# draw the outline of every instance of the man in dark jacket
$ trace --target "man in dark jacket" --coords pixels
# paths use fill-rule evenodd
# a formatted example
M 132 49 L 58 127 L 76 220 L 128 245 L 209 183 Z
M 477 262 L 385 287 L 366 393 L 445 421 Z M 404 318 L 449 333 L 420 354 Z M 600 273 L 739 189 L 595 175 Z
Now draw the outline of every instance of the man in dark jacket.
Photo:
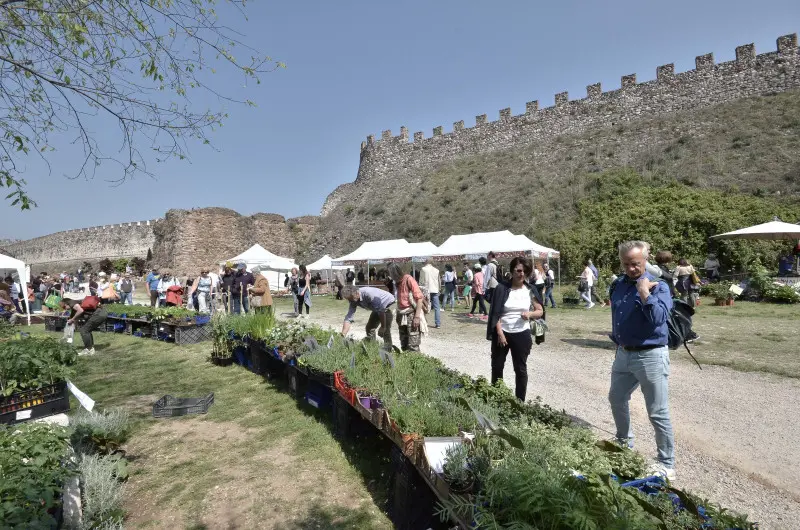
M 238 314 L 242 312 L 247 313 L 249 310 L 248 287 L 255 284 L 254 276 L 246 270 L 246 264 L 240 263 L 237 268 L 237 271 L 233 279 L 231 290 L 233 313 Z

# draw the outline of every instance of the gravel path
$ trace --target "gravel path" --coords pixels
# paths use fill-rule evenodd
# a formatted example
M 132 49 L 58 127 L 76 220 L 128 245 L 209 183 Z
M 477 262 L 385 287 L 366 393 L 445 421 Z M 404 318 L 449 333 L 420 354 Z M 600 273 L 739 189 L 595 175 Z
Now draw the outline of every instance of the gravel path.
M 702 371 L 679 355 L 672 360 L 670 383 L 672 417 L 676 439 L 676 485 L 718 502 L 729 509 L 746 512 L 765 529 L 794 529 L 800 527 L 800 420 L 800 380 L 766 374 L 737 372 L 723 367 L 705 366 Z M 607 400 L 613 351 L 575 346 L 561 341 L 557 333 L 550 333 L 546 345 L 534 346 L 529 362 L 528 397 L 540 395 L 544 401 L 590 423 L 602 438 L 611 437 L 614 427 Z M 424 352 L 471 376 L 490 376 L 489 343 L 473 333 L 446 338 L 442 330 L 432 329 L 423 340 Z M 637 448 L 647 456 L 655 457 L 655 443 L 641 394 L 637 392 L 630 403 Z M 311 320 L 338 330 L 342 317 L 317 313 Z M 358 314 L 353 334 L 361 338 L 366 314 Z M 513 389 L 513 371 L 509 360 L 506 367 L 506 378 Z M 395 344 L 400 343 L 395 330 Z

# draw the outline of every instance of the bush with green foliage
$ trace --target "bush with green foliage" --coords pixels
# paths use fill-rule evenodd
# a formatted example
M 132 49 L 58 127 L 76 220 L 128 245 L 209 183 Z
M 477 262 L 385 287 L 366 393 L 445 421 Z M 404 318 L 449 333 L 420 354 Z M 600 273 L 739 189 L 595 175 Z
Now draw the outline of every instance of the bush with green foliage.
M 70 468 L 64 465 L 69 450 L 68 435 L 65 429 L 52 425 L 36 423 L 28 423 L 17 426 L 0 426 L 0 510 L 0 523 L 3 528 L 56 528 L 56 521 L 51 512 L 55 513 L 61 502 L 61 489 L 66 479 L 75 473 Z
M 80 452 L 89 452 L 109 455 L 118 451 L 123 443 L 127 440 L 130 433 L 130 416 L 127 410 L 123 408 L 113 408 L 100 411 L 96 410 L 90 411 L 81 408 L 71 419 L 72 432 L 70 437 L 73 447 Z
M 748 194 L 697 188 L 675 182 L 656 184 L 647 181 L 633 170 L 623 169 L 611 171 L 591 177 L 586 185 L 588 195 L 578 202 L 577 215 L 572 225 L 553 234 L 552 245 L 561 252 L 562 264 L 569 274 L 579 275 L 582 261 L 590 257 L 598 268 L 619 269 L 618 244 L 624 240 L 637 239 L 648 241 L 654 250 L 670 250 L 676 258 L 684 257 L 696 265 L 702 265 L 709 250 L 708 238 L 713 235 L 768 221 L 777 216 L 788 222 L 797 222 L 800 218 L 800 203 L 796 200 L 771 197 L 758 197 Z M 719 240 L 716 244 L 716 251 L 723 270 L 730 268 L 743 271 L 757 256 L 769 262 L 776 262 L 780 252 L 786 248 L 781 242 L 761 241 Z
M 123 504 L 124 487 L 121 482 L 127 479 L 128 474 L 126 461 L 118 456 L 88 453 L 81 456 L 78 468 L 81 478 L 82 506 L 82 528 L 89 529 L 106 528 L 116 525 L 121 525 L 124 517 Z
M 74 347 L 51 337 L 28 337 L 20 339 L 0 342 L 0 395 L 7 396 L 17 391 L 36 389 L 70 378 L 74 372 L 72 367 L 77 359 L 77 353 Z

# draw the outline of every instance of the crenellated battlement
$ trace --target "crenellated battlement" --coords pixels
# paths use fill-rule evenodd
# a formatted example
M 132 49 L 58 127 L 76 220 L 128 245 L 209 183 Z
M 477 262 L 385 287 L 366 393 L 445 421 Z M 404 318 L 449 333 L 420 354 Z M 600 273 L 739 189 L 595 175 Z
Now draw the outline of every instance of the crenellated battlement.
M 630 120 L 644 116 L 704 106 L 749 96 L 798 87 L 798 64 L 800 60 L 797 33 L 778 37 L 776 50 L 758 55 L 753 43 L 735 47 L 735 60 L 716 64 L 712 53 L 695 57 L 695 69 L 676 73 L 674 63 L 657 66 L 655 79 L 639 83 L 635 73 L 621 76 L 619 88 L 603 91 L 600 83 L 587 85 L 585 98 L 570 100 L 567 92 L 555 93 L 553 106 L 540 108 L 538 100 L 527 102 L 524 113 L 512 116 L 511 108 L 500 109 L 497 120 L 488 121 L 486 114 L 476 115 L 474 127 L 465 127 L 463 119 L 454 123 L 449 133 L 440 125 L 433 128 L 431 137 L 426 138 L 423 131 L 414 132 L 411 139 L 405 126 L 401 128 L 401 134 L 393 137 L 391 129 L 383 131 L 379 140 L 370 134 L 362 145 L 362 160 L 365 151 L 376 150 L 386 147 L 396 148 L 406 144 L 414 144 L 414 150 L 438 145 L 442 140 L 471 137 L 482 137 L 486 128 L 500 133 L 505 126 L 515 140 L 527 136 L 518 132 L 535 127 L 544 131 L 566 126 L 572 132 L 575 128 L 602 124 L 615 110 L 614 122 Z

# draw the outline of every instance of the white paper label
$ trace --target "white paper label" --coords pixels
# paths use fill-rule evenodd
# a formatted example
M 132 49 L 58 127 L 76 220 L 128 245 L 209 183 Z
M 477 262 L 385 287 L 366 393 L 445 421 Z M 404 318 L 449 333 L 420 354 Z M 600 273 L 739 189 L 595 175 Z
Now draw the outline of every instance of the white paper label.
M 32 409 L 29 409 L 25 410 L 17 411 L 16 414 L 15 419 L 17 420 L 21 420 L 30 419 L 32 413 Z

